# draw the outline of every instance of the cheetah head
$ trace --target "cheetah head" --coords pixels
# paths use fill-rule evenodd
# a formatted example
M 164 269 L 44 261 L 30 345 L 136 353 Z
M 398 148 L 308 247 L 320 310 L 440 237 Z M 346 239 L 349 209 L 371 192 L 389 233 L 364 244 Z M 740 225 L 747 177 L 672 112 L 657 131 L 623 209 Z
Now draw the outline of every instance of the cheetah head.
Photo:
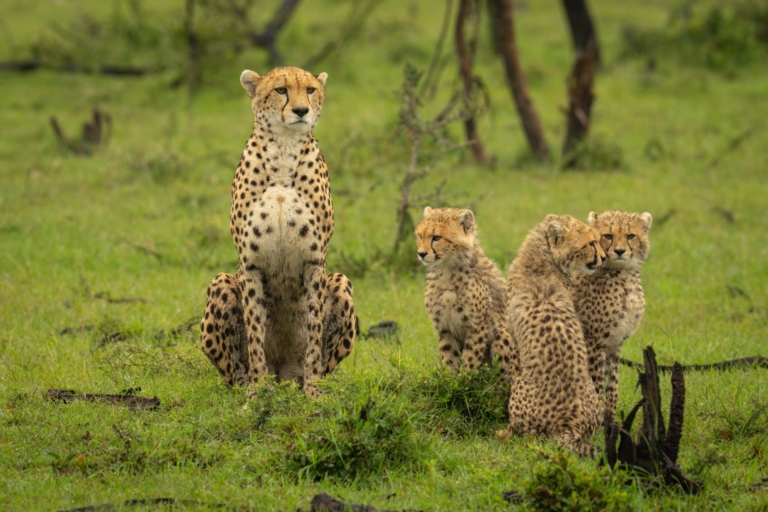
M 263 76 L 249 70 L 243 71 L 240 78 L 241 83 L 251 98 L 255 122 L 265 131 L 282 135 L 292 135 L 310 133 L 320 117 L 324 95 L 324 88 L 327 78 L 327 72 L 316 75 L 296 67 L 278 67 Z
M 630 214 L 623 211 L 613 210 L 598 214 L 592 211 L 589 215 L 589 222 L 598 232 L 600 236 L 600 244 L 608 258 L 603 267 L 610 269 L 639 268 L 646 260 L 650 247 L 648 236 L 652 221 L 651 213 Z
M 454 261 L 472 249 L 476 243 L 476 226 L 473 211 L 448 208 L 437 208 L 425 207 L 424 216 L 415 230 L 418 258 L 425 265 L 429 266 Z
M 549 215 L 545 221 L 547 239 L 552 257 L 556 265 L 568 276 L 578 273 L 589 275 L 593 273 L 606 259 L 605 253 L 599 243 L 599 237 L 596 230 L 571 216 L 563 216 Z

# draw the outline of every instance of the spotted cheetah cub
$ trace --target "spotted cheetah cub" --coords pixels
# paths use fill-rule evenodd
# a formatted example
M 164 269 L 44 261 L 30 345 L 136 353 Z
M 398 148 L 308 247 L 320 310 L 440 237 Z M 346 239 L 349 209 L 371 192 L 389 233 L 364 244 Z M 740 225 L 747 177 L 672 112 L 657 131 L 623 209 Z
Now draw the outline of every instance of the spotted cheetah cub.
M 571 296 L 571 275 L 577 272 L 588 274 L 594 273 L 605 257 L 596 231 L 580 221 L 569 216 L 550 215 L 529 233 L 509 269 L 506 317 L 508 329 L 517 347 L 520 371 L 513 376 L 509 405 L 510 431 L 516 434 L 539 434 L 551 437 L 582 455 L 594 455 L 594 450 L 586 438 L 598 427 L 599 401 L 588 372 L 587 353 L 581 326 Z
M 253 131 L 242 154 L 231 188 L 230 230 L 240 258 L 236 275 L 218 274 L 209 287 L 206 308 L 201 325 L 203 350 L 228 384 L 252 386 L 267 374 L 302 383 L 306 394 L 318 395 L 313 382 L 330 371 L 351 352 L 356 332 L 351 282 L 341 274 L 326 275 L 326 255 L 334 224 L 328 169 L 311 131 L 320 117 L 327 74 L 315 75 L 295 67 L 279 67 L 262 76 L 246 69 L 239 80 L 250 97 L 254 119 Z
M 474 214 L 468 210 L 425 207 L 423 218 L 415 230 L 418 257 L 426 267 L 425 305 L 433 325 L 439 336 L 439 347 L 443 365 L 458 370 L 462 367 L 469 370 L 474 369 L 483 364 L 491 364 L 494 357 L 500 357 L 502 378 L 509 381 L 512 374 L 513 356 L 511 339 L 504 323 L 505 295 L 505 283 L 502 273 L 485 254 L 479 244 Z
M 604 408 L 607 420 L 611 423 L 615 418 L 618 394 L 618 371 L 620 352 L 623 343 L 635 331 L 644 312 L 645 303 L 640 274 L 640 268 L 647 258 L 650 248 L 648 236 L 652 221 L 651 213 L 631 214 L 622 211 L 608 211 L 599 215 L 593 212 L 589 214 L 590 225 L 595 228 L 600 236 L 600 244 L 607 255 L 607 261 L 592 275 L 575 276 L 574 303 L 582 323 L 590 366 L 590 374 L 599 397 L 605 389 L 605 401 Z

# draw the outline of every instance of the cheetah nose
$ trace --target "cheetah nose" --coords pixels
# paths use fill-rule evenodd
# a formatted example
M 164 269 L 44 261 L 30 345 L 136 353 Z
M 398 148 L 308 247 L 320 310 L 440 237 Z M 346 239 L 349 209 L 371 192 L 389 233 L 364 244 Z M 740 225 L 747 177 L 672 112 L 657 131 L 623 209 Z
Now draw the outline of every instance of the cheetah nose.
M 615 249 L 614 252 L 617 256 L 621 257 L 626 251 L 625 249 Z
M 418 255 L 420 259 L 423 259 L 427 254 L 427 252 L 417 252 Z
M 304 107 L 298 107 L 292 109 L 293 113 L 295 113 L 297 116 L 302 117 L 308 113 L 309 109 L 310 108 Z
M 601 256 L 601 261 L 604 262 L 607 258 L 607 256 Z

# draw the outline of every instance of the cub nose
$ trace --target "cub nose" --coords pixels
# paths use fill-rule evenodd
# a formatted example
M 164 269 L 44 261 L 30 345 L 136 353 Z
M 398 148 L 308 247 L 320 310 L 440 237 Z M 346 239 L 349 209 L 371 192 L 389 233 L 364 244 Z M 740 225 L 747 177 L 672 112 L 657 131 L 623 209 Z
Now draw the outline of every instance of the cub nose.
M 604 262 L 607 258 L 608 257 L 604 255 L 602 256 L 601 257 L 601 261 Z
M 626 251 L 625 249 L 615 249 L 614 252 L 619 257 L 623 255 Z
M 427 252 L 417 252 L 418 255 L 420 259 L 423 259 L 427 254 Z
M 302 117 L 308 113 L 309 109 L 310 108 L 304 107 L 298 107 L 292 109 L 293 113 L 300 117 Z

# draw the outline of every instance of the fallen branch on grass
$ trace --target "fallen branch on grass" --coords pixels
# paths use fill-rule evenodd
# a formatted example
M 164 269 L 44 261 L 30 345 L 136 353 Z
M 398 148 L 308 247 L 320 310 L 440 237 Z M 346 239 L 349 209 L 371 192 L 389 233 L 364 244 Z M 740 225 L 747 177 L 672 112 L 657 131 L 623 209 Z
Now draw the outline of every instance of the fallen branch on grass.
M 204 502 L 172 498 L 147 498 L 143 499 L 130 499 L 120 504 L 114 503 L 109 503 L 79 507 L 73 509 L 61 510 L 58 512 L 92 512 L 112 510 L 117 510 L 132 507 L 146 507 L 154 509 L 159 506 L 168 507 L 173 507 L 178 506 L 186 508 L 205 508 L 209 507 L 216 508 L 220 508 L 233 511 L 252 511 L 253 507 L 241 507 L 233 506 L 229 504 Z
M 160 401 L 157 397 L 147 398 L 135 396 L 131 393 L 119 394 L 80 394 L 73 390 L 55 389 L 49 389 L 46 393 L 46 398 L 53 401 L 63 402 L 68 404 L 78 400 L 93 402 L 106 402 L 114 405 L 123 406 L 133 410 L 150 410 L 155 409 L 160 406 Z
M 746 357 L 714 363 L 686 365 L 679 365 L 683 371 L 701 371 L 718 370 L 722 371 L 736 369 L 745 369 L 768 368 L 768 358 L 761 356 Z M 640 371 L 644 370 L 645 365 L 624 358 L 620 358 L 620 363 L 631 368 L 636 369 Z M 657 370 L 662 373 L 668 373 L 673 371 L 674 366 L 664 365 L 657 365 Z

